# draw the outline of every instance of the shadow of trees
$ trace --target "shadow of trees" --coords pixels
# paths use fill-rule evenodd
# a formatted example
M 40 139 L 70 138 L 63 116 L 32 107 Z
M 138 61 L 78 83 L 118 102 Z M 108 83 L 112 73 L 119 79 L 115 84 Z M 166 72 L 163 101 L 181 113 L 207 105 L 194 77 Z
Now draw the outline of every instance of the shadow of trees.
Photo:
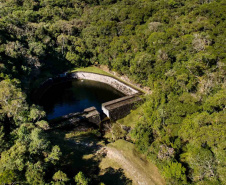
M 100 181 L 106 184 L 107 185 L 128 185 L 132 184 L 132 180 L 126 177 L 124 173 L 123 169 L 119 168 L 120 169 L 115 169 L 111 167 L 107 168 L 106 168 L 103 175 L 101 176 L 100 177 Z
M 68 139 L 64 136 L 69 133 L 78 131 L 76 129 L 73 131 L 58 129 L 50 131 L 49 134 L 50 140 L 53 145 L 57 145 L 61 148 L 62 156 L 61 164 L 59 165 L 59 169 L 63 171 L 71 179 L 70 184 L 74 184 L 73 178 L 80 170 L 88 177 L 92 179 L 92 184 L 99 184 L 99 182 L 103 182 L 107 185 L 117 185 L 132 184 L 132 181 L 126 177 L 122 169 L 115 169 L 111 167 L 105 169 L 103 175 L 99 175 L 101 170 L 99 165 L 104 156 L 105 155 L 95 155 L 96 151 L 102 147 L 97 143 L 101 141 L 101 138 L 92 133 L 87 132 L 77 136 L 73 136 Z

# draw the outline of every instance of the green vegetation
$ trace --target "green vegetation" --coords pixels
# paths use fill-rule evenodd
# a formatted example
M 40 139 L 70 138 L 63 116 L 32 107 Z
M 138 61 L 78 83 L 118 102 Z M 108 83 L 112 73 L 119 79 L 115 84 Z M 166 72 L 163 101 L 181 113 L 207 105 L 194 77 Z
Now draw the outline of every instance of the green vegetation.
M 144 109 L 144 107 L 143 109 L 144 105 L 142 105 L 140 106 L 136 109 L 135 110 L 131 110 L 130 114 L 125 117 L 125 118 L 118 120 L 117 119 L 117 123 L 120 123 L 118 124 L 128 126 L 134 128 L 138 120 L 142 118 Z
M 29 107 L 25 100 L 25 96 L 17 86 L 18 81 L 2 80 L 0 83 L 0 98 L 1 100 L 0 105 L 1 109 L 0 136 L 0 150 L 1 154 L 0 163 L 0 180 L 1 184 L 5 184 L 22 183 L 26 182 L 30 184 L 41 184 L 45 182 L 45 180 L 50 182 L 53 175 L 59 167 L 59 161 L 61 157 L 61 152 L 59 146 L 52 146 L 48 140 L 42 128 L 37 127 L 39 121 L 37 121 L 46 115 L 36 106 Z M 48 127 L 47 122 L 44 127 Z
M 75 177 L 75 182 L 79 185 L 88 185 L 89 181 L 90 180 L 86 178 L 82 172 L 79 172 Z
M 7 184 L 12 184 L 16 182 L 22 184 L 36 184 L 53 183 L 57 184 L 76 183 L 74 178 L 79 171 L 69 177 L 62 168 L 61 151 L 58 146 L 54 146 L 50 143 L 45 130 L 49 127 L 48 123 L 43 121 L 45 114 L 41 108 L 32 104 L 30 99 L 31 91 L 45 79 L 65 71 L 96 64 L 107 65 L 110 69 L 129 76 L 132 80 L 150 88 L 153 93 L 148 96 L 142 110 L 142 114 L 134 112 L 131 120 L 128 116 L 124 121 L 120 120 L 114 128 L 115 140 L 123 138 L 135 143 L 137 150 L 158 166 L 168 184 L 226 184 L 226 138 L 225 115 L 226 93 L 225 83 L 226 43 L 226 9 L 225 0 L 92 0 L 2 0 L 0 4 L 0 154 L 0 182 Z M 129 133 L 123 131 L 123 125 L 133 127 Z M 77 183 L 87 180 L 78 174 Z M 92 67 L 86 70 L 94 71 L 98 69 Z
M 97 67 L 91 66 L 87 67 L 77 68 L 71 71 L 72 72 L 82 71 L 83 72 L 88 72 L 100 74 L 108 76 L 115 77 L 113 75 L 104 71 Z

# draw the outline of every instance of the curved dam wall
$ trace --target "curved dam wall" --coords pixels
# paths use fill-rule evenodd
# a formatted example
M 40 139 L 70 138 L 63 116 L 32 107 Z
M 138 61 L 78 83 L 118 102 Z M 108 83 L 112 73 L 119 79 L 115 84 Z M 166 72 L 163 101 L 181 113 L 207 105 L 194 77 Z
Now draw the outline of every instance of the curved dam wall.
M 122 82 L 112 77 L 94 73 L 84 72 L 75 72 L 70 74 L 72 78 L 81 79 L 92 80 L 97 81 L 108 84 L 121 92 L 127 96 L 107 102 L 106 102 L 102 104 L 102 109 L 105 114 L 112 120 L 115 120 L 120 119 L 124 117 L 130 113 L 131 109 L 133 109 L 135 104 L 136 104 L 142 101 L 142 99 L 138 96 L 142 93 L 141 92 Z
M 75 73 L 71 73 L 71 77 L 74 78 L 79 79 L 83 79 L 97 81 L 108 84 L 109 85 L 113 87 L 119 91 L 126 95 L 133 95 L 139 93 L 139 91 L 127 85 L 128 84 L 123 83 L 116 79 L 112 77 L 99 74 L 86 72 L 73 72 Z
M 136 104 L 143 100 L 138 96 L 144 93 L 112 77 L 95 73 L 88 72 L 84 72 L 78 71 L 80 72 L 66 73 L 62 74 L 55 76 L 57 77 L 50 78 L 43 82 L 39 88 L 34 94 L 37 100 L 39 100 L 43 93 L 50 87 L 55 84 L 64 82 L 73 79 L 82 79 L 87 80 L 98 81 L 109 85 L 126 95 L 124 97 L 107 102 L 102 104 L 102 110 L 111 120 L 115 120 L 120 119 L 124 117 L 130 113 L 131 109 L 133 109 Z M 80 121 L 79 117 L 81 117 L 88 122 L 93 123 L 97 125 L 101 122 L 100 117 L 100 113 L 93 107 L 84 110 L 84 112 L 76 112 L 54 119 L 50 121 L 54 123 L 62 122 L 66 126 L 75 124 Z M 89 110 L 92 109 L 91 113 L 88 114 L 86 110 Z

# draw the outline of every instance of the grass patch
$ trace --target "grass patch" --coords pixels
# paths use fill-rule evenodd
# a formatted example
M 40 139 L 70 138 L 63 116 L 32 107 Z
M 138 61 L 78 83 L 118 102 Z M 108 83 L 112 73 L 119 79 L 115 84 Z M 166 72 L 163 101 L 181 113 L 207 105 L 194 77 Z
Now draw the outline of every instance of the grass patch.
M 100 132 L 97 130 L 92 130 L 88 131 L 72 131 L 65 134 L 65 139 L 68 140 L 74 141 L 76 142 L 95 143 L 97 145 L 105 146 L 103 145 L 105 145 L 103 140 L 100 140 L 100 136 L 101 136 Z
M 131 110 L 130 114 L 129 114 L 125 117 L 119 120 L 116 121 L 119 123 L 119 124 L 132 127 L 132 128 L 135 127 L 135 126 L 138 121 L 142 116 L 143 114 L 143 109 L 144 111 L 143 106 L 145 105 L 141 105 L 141 106 L 134 110 Z
M 100 137 L 100 134 L 98 130 L 91 129 L 87 131 L 72 131 L 65 134 L 65 138 L 68 139 L 70 139 L 76 137 L 83 137 L 83 136 L 87 137 L 87 135 L 90 136 L 96 137 Z
M 84 72 L 88 72 L 100 74 L 113 77 L 115 76 L 111 74 L 104 71 L 97 67 L 93 66 L 88 66 L 90 67 L 85 67 L 77 68 L 71 71 L 72 72 L 78 72 L 79 71 Z
M 108 144 L 109 147 L 112 147 L 117 149 L 118 150 L 125 152 L 125 153 L 130 155 L 134 153 L 132 152 L 135 151 L 135 147 L 134 144 L 131 143 L 121 139 L 117 140 L 116 142 Z
M 111 167 L 115 169 L 118 169 L 122 167 L 115 161 L 108 158 L 103 158 L 99 166 L 102 171 L 99 173 L 102 174 L 105 172 L 103 170 L 107 168 Z

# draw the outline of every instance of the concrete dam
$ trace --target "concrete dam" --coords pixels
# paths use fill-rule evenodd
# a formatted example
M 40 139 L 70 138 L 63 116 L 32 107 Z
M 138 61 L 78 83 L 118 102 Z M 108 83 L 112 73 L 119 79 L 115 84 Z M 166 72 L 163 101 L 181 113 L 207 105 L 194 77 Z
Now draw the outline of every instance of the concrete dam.
M 103 112 L 109 119 L 114 121 L 120 119 L 124 117 L 130 113 L 131 109 L 133 109 L 135 104 L 136 104 L 143 100 L 139 97 L 142 93 L 138 90 L 128 85 L 113 77 L 100 74 L 79 71 L 77 72 L 61 74 L 53 78 L 49 79 L 44 82 L 36 93 L 41 98 L 45 92 L 52 86 L 69 81 L 72 81 L 76 79 L 82 81 L 86 81 L 91 84 L 92 81 L 96 82 L 100 82 L 112 87 L 122 93 L 121 97 L 114 99 L 109 101 L 103 102 L 104 100 L 103 98 L 102 103 L 99 109 L 95 107 L 84 107 L 83 111 L 79 110 L 79 112 L 74 110 L 69 113 L 49 120 L 50 123 L 61 123 L 61 125 L 72 125 L 77 122 L 81 120 L 85 120 L 91 123 L 93 123 L 99 126 L 101 119 L 100 112 Z M 110 92 L 105 91 L 105 95 Z

